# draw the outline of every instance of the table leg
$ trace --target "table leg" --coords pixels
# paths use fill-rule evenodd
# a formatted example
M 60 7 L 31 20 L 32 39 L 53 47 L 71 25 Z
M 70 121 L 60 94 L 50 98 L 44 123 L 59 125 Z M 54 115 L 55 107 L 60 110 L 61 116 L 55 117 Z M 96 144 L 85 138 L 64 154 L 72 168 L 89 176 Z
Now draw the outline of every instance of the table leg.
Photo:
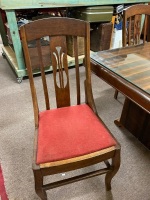
M 124 104 L 120 119 L 114 121 L 116 125 L 120 127 L 124 127 L 128 130 L 141 142 L 148 148 L 150 149 L 150 114 L 146 112 L 146 111 L 141 108 L 136 104 L 127 98 L 126 97 Z
M 125 100 L 121 115 L 120 119 L 116 119 L 114 122 L 117 126 L 121 127 L 125 126 L 126 120 L 127 115 L 130 102 L 131 101 L 127 98 L 125 98 Z
M 15 53 L 18 66 L 18 70 L 25 70 L 24 56 L 23 55 L 22 47 L 20 39 L 20 37 L 17 24 L 15 12 L 14 10 L 6 10 L 6 14 L 8 22 L 9 30 L 10 28 L 10 33 L 12 38 L 13 46 Z

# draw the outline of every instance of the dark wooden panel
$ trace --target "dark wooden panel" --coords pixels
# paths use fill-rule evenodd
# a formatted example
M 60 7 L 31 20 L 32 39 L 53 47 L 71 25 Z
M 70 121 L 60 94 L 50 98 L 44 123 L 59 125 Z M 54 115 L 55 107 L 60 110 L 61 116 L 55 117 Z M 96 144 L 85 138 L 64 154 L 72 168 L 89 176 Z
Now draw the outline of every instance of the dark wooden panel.
M 122 114 L 120 119 L 120 123 L 128 130 L 137 138 L 148 148 L 150 149 L 150 114 L 149 114 L 139 107 L 138 105 L 126 98 L 123 109 Z

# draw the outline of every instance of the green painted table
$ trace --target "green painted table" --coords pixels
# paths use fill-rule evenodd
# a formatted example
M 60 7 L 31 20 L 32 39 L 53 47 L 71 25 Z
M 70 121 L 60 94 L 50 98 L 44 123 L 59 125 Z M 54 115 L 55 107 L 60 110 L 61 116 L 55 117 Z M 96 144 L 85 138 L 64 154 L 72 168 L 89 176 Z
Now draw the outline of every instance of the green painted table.
M 4 46 L 3 48 L 3 52 L 9 62 L 10 63 L 18 78 L 18 82 L 21 82 L 23 77 L 27 75 L 24 59 L 21 42 L 18 29 L 16 17 L 16 13 L 15 15 L 16 10 L 25 9 L 49 8 L 68 7 L 87 6 L 108 5 L 120 4 L 139 3 L 145 3 L 150 1 L 148 0 L 118 0 L 108 0 L 110 1 L 102 0 L 54 0 L 56 1 L 50 0 L 42 0 L 44 1 L 38 0 L 27 0 L 23 1 L 17 0 L 1 0 L 0 3 L 0 8 L 6 12 L 7 20 L 10 31 L 11 36 L 13 45 L 13 49 L 9 46 L 7 41 L 6 39 L 6 35 L 2 19 L 0 14 L 0 30 Z M 70 58 L 70 62 L 69 66 L 74 65 L 74 63 Z M 82 58 L 81 61 L 82 63 Z

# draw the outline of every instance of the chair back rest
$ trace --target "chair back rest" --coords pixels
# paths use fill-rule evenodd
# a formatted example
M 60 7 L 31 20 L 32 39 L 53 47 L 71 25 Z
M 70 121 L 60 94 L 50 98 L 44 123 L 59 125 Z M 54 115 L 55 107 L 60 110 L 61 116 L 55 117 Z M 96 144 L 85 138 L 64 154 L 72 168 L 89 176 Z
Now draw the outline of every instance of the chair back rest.
M 71 105 L 68 66 L 67 45 L 66 38 L 71 36 L 73 38 L 75 70 L 76 72 L 76 84 L 77 104 L 81 103 L 80 85 L 79 62 L 78 54 L 79 48 L 77 40 L 78 37 L 82 37 L 84 40 L 85 69 L 86 70 L 85 89 L 88 88 L 87 90 L 90 91 L 91 86 L 90 73 L 90 26 L 88 22 L 83 21 L 71 18 L 51 17 L 53 18 L 48 18 L 37 20 L 22 26 L 20 29 L 25 59 L 27 69 L 29 78 L 32 96 L 34 110 L 35 120 L 35 125 L 38 126 L 38 115 L 39 109 L 37 97 L 36 90 L 34 82 L 33 74 L 38 67 L 40 69 L 43 86 L 46 108 L 47 110 L 50 109 L 50 99 L 48 91 L 48 87 L 45 72 L 46 67 L 52 66 L 53 75 L 56 101 L 56 104 L 58 108 Z M 87 103 L 90 104 L 91 100 L 86 96 Z M 91 93 L 86 91 L 86 95 Z
M 147 22 L 150 15 L 150 5 L 138 4 L 129 7 L 125 9 L 124 8 L 123 15 L 123 46 L 126 46 L 128 43 L 129 47 L 131 45 L 139 44 L 140 43 L 141 35 L 141 31 L 143 35 L 143 42 L 144 44 L 146 40 L 147 30 L 148 23 Z M 143 24 L 143 27 L 140 26 Z

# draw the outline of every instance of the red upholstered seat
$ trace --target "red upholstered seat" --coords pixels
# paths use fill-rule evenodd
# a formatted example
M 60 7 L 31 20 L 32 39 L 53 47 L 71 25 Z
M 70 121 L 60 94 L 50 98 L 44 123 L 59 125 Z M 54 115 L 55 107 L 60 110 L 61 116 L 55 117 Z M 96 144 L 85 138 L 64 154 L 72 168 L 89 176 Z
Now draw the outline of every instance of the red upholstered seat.
M 38 147 L 37 158 L 36 164 L 39 164 L 66 159 L 90 153 L 109 147 L 116 145 L 116 143 L 102 123 L 101 124 L 99 120 L 88 105 L 84 104 L 75 106 L 66 107 L 40 112 L 39 117 Z

